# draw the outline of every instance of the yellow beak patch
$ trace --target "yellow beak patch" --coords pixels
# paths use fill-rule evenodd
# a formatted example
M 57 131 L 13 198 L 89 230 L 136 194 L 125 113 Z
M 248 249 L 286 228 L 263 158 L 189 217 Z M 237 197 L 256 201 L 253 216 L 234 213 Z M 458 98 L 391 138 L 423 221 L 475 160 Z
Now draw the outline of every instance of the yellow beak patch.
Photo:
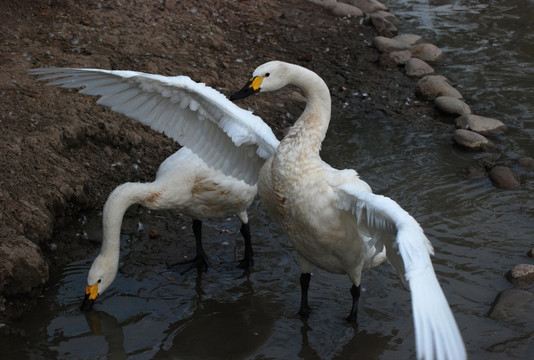
M 261 85 L 264 78 L 264 76 L 257 76 L 253 78 L 249 81 L 251 82 L 250 87 L 251 88 L 255 91 L 259 91 L 259 89 Z
M 95 300 L 98 296 L 98 283 L 95 283 L 95 284 L 91 286 L 89 285 L 86 286 L 85 294 L 88 295 L 88 299 L 91 300 Z

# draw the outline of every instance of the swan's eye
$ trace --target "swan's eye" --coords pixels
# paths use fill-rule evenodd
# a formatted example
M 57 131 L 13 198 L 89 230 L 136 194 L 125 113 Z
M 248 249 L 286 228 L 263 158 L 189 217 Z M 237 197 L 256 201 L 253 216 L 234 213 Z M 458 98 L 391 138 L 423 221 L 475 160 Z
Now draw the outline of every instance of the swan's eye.
M 265 77 L 269 77 L 270 75 L 270 73 L 267 73 L 263 76 Z
M 96 282 L 101 283 L 102 280 L 100 279 Z

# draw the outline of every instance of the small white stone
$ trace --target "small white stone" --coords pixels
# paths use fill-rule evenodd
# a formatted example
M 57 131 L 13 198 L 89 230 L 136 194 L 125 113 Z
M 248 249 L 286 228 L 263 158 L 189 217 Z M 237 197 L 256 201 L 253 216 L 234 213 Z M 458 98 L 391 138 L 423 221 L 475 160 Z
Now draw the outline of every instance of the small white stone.
M 436 46 L 432 44 L 416 44 L 411 47 L 412 57 L 418 58 L 424 61 L 432 63 L 437 62 L 443 58 L 443 51 Z
M 308 1 L 325 7 L 329 8 L 334 6 L 337 2 L 337 0 L 308 0 Z
M 456 129 L 453 134 L 453 140 L 458 144 L 467 148 L 474 150 L 478 150 L 489 144 L 489 141 L 483 136 L 479 134 L 469 130 L 461 129 Z
M 376 12 L 376 11 L 387 10 L 387 7 L 383 4 L 378 1 L 374 0 L 345 0 L 345 2 L 357 7 L 363 11 L 364 13 L 369 14 Z
M 393 51 L 388 53 L 389 58 L 393 60 L 397 65 L 401 64 L 405 64 L 411 57 L 411 52 L 408 50 L 399 50 L 397 51 Z
M 420 77 L 432 74 L 434 73 L 434 69 L 428 64 L 424 61 L 417 58 L 411 58 L 406 61 L 405 66 L 405 73 L 409 76 Z
M 395 24 L 400 22 L 394 15 L 384 11 L 377 11 L 372 13 L 370 17 L 371 22 L 377 30 L 379 34 L 386 36 L 394 36 L 397 34 L 398 30 Z
M 331 7 L 330 6 L 330 11 L 336 16 L 342 16 L 340 17 L 349 16 L 361 17 L 363 16 L 363 12 L 358 8 L 352 5 L 344 3 L 338 2 Z
M 440 96 L 435 98 L 434 102 L 437 108 L 441 111 L 449 114 L 462 115 L 466 115 L 471 113 L 471 109 L 466 103 L 459 99 L 449 96 Z
M 410 46 L 404 43 L 387 37 L 382 36 L 378 36 L 373 39 L 373 44 L 378 50 L 378 51 L 383 53 L 386 52 L 396 51 L 403 50 L 407 50 L 411 47 Z
M 506 130 L 506 126 L 501 121 L 494 119 L 471 114 L 468 115 L 460 116 L 455 121 L 457 128 L 468 129 L 474 131 L 482 135 L 487 136 L 496 135 L 501 133 Z
M 449 83 L 447 78 L 441 75 L 428 75 L 419 80 L 416 85 L 415 92 L 417 95 L 427 100 L 432 100 L 439 96 L 449 96 L 457 98 L 462 100 L 462 95 Z
M 409 45 L 413 45 L 419 41 L 420 39 L 421 41 L 421 36 L 414 34 L 400 34 L 402 35 L 398 35 L 393 38 L 395 40 L 400 41 Z
M 534 282 L 534 265 L 530 264 L 518 264 L 511 269 L 506 275 L 507 279 L 515 285 L 518 286 L 522 286 L 527 285 Z

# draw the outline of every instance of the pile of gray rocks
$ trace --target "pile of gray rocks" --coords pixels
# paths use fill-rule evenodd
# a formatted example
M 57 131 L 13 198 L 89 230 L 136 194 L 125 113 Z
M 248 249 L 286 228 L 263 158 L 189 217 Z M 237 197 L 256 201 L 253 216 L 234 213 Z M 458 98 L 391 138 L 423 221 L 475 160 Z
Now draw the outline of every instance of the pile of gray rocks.
M 435 108 L 444 114 L 454 117 L 455 128 L 451 134 L 452 142 L 458 146 L 473 151 L 480 151 L 495 152 L 495 144 L 491 139 L 499 136 L 507 130 L 506 125 L 500 120 L 473 113 L 470 107 L 465 101 L 462 95 L 445 76 L 437 75 L 433 67 L 440 63 L 444 55 L 441 49 L 435 45 L 424 41 L 418 34 L 398 34 L 397 26 L 402 22 L 396 16 L 388 12 L 387 6 L 376 0 L 343 0 L 343 2 L 335 0 L 308 0 L 329 9 L 335 16 L 361 17 L 363 21 L 375 27 L 380 35 L 373 39 L 373 44 L 386 60 L 394 63 L 403 69 L 407 76 L 419 78 L 414 91 L 417 96 L 426 101 L 433 102 Z M 483 173 L 488 176 L 496 186 L 504 188 L 515 188 L 521 185 L 520 177 L 510 166 L 511 160 L 500 163 L 488 161 L 481 164 L 484 168 Z M 515 161 L 519 167 L 528 171 L 534 169 L 534 157 L 523 157 Z M 468 174 L 476 177 L 481 171 L 469 169 Z

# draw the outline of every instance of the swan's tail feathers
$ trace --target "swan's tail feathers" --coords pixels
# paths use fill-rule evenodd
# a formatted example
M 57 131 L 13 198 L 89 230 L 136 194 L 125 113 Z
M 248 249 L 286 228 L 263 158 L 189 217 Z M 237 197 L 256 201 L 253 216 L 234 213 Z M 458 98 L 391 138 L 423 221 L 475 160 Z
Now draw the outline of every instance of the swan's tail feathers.
M 417 221 L 390 198 L 364 191 L 358 185 L 350 183 L 340 186 L 336 189 L 339 196 L 338 208 L 352 212 L 356 219 L 359 228 L 363 230 L 366 235 L 374 238 L 368 243 L 373 243 L 375 247 L 385 246 L 387 259 L 393 266 L 405 284 L 407 284 L 411 292 L 416 340 L 416 346 L 418 359 L 432 360 L 461 360 L 466 359 L 466 350 L 458 328 L 447 301 L 435 275 L 430 256 L 434 252 L 431 245 Z
M 443 360 L 461 360 L 467 358 L 466 350 L 456 322 L 446 299 L 433 270 L 430 269 L 414 275 L 409 281 L 410 286 L 415 329 L 417 358 L 428 360 L 434 359 Z

